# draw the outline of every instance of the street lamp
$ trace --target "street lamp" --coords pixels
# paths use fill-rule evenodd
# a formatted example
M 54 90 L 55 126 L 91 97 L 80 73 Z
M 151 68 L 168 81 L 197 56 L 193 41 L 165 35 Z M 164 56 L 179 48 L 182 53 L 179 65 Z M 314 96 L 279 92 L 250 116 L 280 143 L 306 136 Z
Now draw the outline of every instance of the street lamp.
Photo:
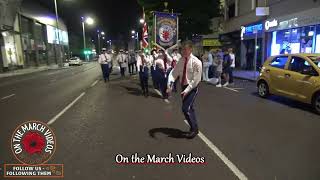
M 86 49 L 86 45 L 85 30 L 85 23 L 89 25 L 93 25 L 94 24 L 94 20 L 92 18 L 88 17 L 87 18 L 81 17 L 82 21 L 83 38 L 83 42 L 84 52 Z M 85 55 L 85 59 L 88 60 L 87 57 L 89 56 Z
M 87 17 L 86 19 L 86 23 L 89 25 L 93 25 L 94 24 L 94 20 L 90 17 Z
M 141 25 L 142 23 L 143 25 L 145 21 L 142 17 L 140 20 Z
M 104 34 L 105 36 L 105 32 L 103 31 L 99 32 L 101 31 L 97 30 L 98 38 L 98 49 L 100 52 L 101 45 L 101 41 L 100 40 L 101 36 L 99 35 L 103 35 L 102 36 L 103 41 L 105 39 Z
M 139 40 L 139 36 L 138 32 L 137 32 L 134 30 L 131 31 L 132 37 L 131 35 L 132 39 L 136 39 L 136 40 L 135 46 L 139 47 L 138 46 L 139 41 L 138 43 Z

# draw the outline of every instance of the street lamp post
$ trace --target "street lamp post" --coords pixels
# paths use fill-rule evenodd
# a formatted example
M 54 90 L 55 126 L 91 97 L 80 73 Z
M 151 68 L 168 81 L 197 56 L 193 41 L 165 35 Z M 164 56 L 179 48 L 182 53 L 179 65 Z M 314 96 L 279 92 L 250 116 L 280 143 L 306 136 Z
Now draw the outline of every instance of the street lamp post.
M 83 37 L 83 46 L 85 52 L 86 49 L 86 44 L 85 29 L 85 22 L 84 17 L 80 17 L 82 18 L 82 23 Z M 87 56 L 85 53 L 85 60 L 87 60 Z
M 59 26 L 59 20 L 58 11 L 57 0 L 54 0 L 55 7 L 56 23 L 56 34 L 58 38 L 58 43 L 57 41 L 56 45 L 58 48 L 60 43 Z M 61 55 L 59 59 L 58 57 L 57 53 L 58 55 L 56 48 L 55 49 L 55 57 L 56 61 L 61 68 L 62 66 L 62 58 Z M 60 50 L 59 56 L 60 54 L 61 53 L 62 53 Z M 61 50 L 60 47 L 59 49 Z
M 89 24 L 87 25 L 91 25 L 95 22 L 94 21 L 93 19 L 89 17 L 85 19 L 84 17 L 81 17 L 82 21 L 83 38 L 83 43 L 84 51 L 86 51 L 86 44 L 85 29 L 85 23 Z M 85 60 L 88 60 L 88 57 L 86 53 L 85 56 Z

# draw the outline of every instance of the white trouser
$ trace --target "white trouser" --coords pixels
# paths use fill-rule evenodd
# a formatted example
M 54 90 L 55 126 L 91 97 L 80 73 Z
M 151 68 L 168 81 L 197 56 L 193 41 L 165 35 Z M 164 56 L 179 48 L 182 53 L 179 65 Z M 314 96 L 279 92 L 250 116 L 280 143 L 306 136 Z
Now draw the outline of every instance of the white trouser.
M 208 81 L 209 79 L 208 74 L 209 70 L 209 66 L 204 66 L 203 69 L 203 79 L 204 81 Z

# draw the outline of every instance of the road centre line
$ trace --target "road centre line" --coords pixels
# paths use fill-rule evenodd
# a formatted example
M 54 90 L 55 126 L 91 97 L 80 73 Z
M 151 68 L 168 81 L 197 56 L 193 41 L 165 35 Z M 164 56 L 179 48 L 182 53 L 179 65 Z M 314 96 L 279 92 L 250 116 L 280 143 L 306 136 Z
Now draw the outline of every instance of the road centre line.
M 219 148 L 215 146 L 203 133 L 199 131 L 199 133 L 198 135 L 202 141 L 204 141 L 211 150 L 217 155 L 230 170 L 241 180 L 248 180 L 248 178 L 232 163 L 223 153 L 223 152 L 218 149 Z M 189 125 L 187 121 L 185 119 L 184 122 L 188 125 Z
M 60 112 L 54 117 L 49 121 L 48 122 L 47 124 L 50 125 L 52 124 L 59 118 L 67 111 L 78 101 L 87 93 L 84 92 L 82 93 L 74 100 Z
M 11 97 L 15 96 L 15 94 L 12 94 L 1 98 L 1 100 L 7 99 Z
M 98 80 L 97 80 L 90 86 L 93 87 L 98 83 Z

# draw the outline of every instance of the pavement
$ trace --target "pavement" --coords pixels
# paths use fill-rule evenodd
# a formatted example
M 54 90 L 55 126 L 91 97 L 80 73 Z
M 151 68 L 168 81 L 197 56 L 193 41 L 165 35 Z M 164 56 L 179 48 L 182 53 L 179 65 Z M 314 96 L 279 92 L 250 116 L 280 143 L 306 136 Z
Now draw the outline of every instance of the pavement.
M 189 180 L 193 179 L 210 180 L 214 179 L 223 180 L 243 179 L 264 180 L 320 180 L 319 152 L 320 146 L 318 142 L 320 125 L 319 116 L 313 113 L 310 106 L 280 97 L 272 97 L 264 99 L 258 97 L 254 83 L 246 80 L 236 80 L 234 87 L 220 88 L 204 83 L 200 83 L 200 92 L 195 103 L 200 129 L 199 135 L 192 140 L 186 139 L 181 135 L 181 131 L 187 131 L 188 127 L 181 112 L 181 102 L 179 94 L 173 94 L 170 98 L 170 103 L 166 104 L 153 90 L 149 99 L 141 96 L 137 76 L 122 78 L 117 74 L 112 75 L 110 83 L 104 83 L 101 79 L 101 69 L 98 64 L 90 63 L 82 66 L 65 69 L 45 71 L 22 76 L 4 78 L 0 79 L 0 111 L 2 127 L 0 125 L 0 168 L 5 163 L 17 163 L 10 149 L 9 140 L 16 126 L 28 120 L 38 120 L 49 124 L 56 134 L 58 148 L 54 156 L 48 163 L 64 163 L 65 180 L 112 179 L 137 179 L 141 180 L 162 179 L 178 179 Z M 192 153 L 193 157 L 205 158 L 205 163 L 181 164 L 164 163 L 160 164 L 150 164 L 116 163 L 116 155 L 129 156 L 136 153 L 141 156 L 148 154 L 160 156 L 188 154 Z
M 238 70 L 234 70 L 234 72 L 233 73 L 235 78 L 242 79 L 246 80 L 255 81 L 258 79 L 259 75 L 259 71 L 254 72 L 254 71 Z

